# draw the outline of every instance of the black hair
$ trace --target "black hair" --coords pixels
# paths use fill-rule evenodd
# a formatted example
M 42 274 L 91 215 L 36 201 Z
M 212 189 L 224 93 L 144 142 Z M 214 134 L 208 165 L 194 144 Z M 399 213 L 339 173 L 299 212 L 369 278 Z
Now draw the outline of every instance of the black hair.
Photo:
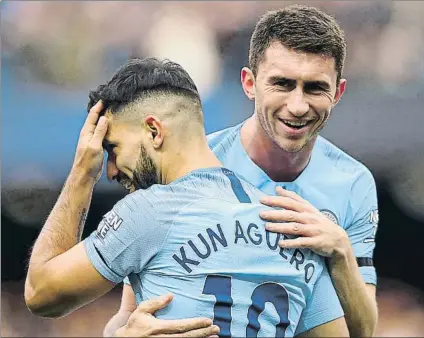
M 96 89 L 89 92 L 89 101 L 87 107 L 87 112 L 101 99 L 105 108 L 113 114 L 119 112 L 127 105 L 147 95 L 155 93 L 170 93 L 193 99 L 201 106 L 200 97 L 196 86 L 191 78 L 181 65 L 166 59 L 162 61 L 152 57 L 143 59 L 132 59 L 118 69 L 112 77 L 106 84 L 101 85 Z

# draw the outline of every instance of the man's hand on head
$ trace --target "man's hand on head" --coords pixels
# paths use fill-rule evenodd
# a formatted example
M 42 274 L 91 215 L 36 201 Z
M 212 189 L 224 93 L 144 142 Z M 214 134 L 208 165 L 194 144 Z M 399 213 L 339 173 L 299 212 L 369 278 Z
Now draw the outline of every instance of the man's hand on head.
M 81 130 L 74 161 L 72 169 L 72 172 L 94 180 L 96 183 L 102 174 L 103 163 L 104 157 L 102 143 L 108 128 L 108 122 L 105 116 L 100 116 L 100 114 L 103 110 L 103 103 L 100 101 L 90 109 L 84 125 Z

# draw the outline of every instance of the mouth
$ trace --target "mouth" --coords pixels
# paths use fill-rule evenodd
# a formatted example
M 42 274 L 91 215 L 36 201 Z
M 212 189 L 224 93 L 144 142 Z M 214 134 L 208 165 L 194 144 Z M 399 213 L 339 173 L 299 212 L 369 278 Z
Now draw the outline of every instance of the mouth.
M 299 135 L 305 133 L 312 125 L 314 120 L 291 120 L 278 118 L 278 119 L 284 127 L 284 130 L 289 134 Z

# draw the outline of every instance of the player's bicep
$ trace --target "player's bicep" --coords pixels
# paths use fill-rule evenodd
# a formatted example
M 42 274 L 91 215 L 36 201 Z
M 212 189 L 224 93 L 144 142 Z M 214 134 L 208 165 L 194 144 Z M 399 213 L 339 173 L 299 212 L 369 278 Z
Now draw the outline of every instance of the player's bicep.
M 64 294 L 68 296 L 80 298 L 86 298 L 91 300 L 104 294 L 114 287 L 116 283 L 113 283 L 104 278 L 93 266 L 88 257 L 85 248 L 81 242 L 70 250 L 57 257 L 50 262 L 51 265 L 50 270 L 54 271 L 56 275 Z
M 36 312 L 50 316 L 61 316 L 74 310 L 100 297 L 114 287 L 115 284 L 107 280 L 94 268 L 89 259 L 82 243 L 80 243 L 71 249 L 47 262 L 41 272 L 45 275 L 44 280 L 46 291 L 39 293 L 39 299 L 31 299 L 29 303 Z
M 84 242 L 88 257 L 93 265 L 102 276 L 115 283 L 119 283 L 129 274 L 135 272 L 139 272 L 142 264 L 140 259 L 144 252 L 145 234 L 146 228 L 150 225 L 143 219 L 139 219 L 139 213 L 132 210 L 137 210 L 136 205 L 132 205 L 133 201 L 127 198 L 115 204 L 113 209 L 104 215 L 98 227 Z
M 358 181 L 353 189 L 352 206 L 352 211 L 353 215 L 346 227 L 346 231 L 351 242 L 357 261 L 360 271 L 365 283 L 376 285 L 377 280 L 376 273 L 373 262 L 373 255 L 375 247 L 375 241 L 379 220 L 378 211 L 377 195 L 375 181 L 369 172 L 363 179 Z M 359 193 L 365 191 L 365 196 Z M 358 199 L 354 197 L 359 196 Z
M 342 317 L 332 321 L 318 326 L 310 330 L 304 332 L 295 336 L 298 337 L 306 338 L 313 337 L 349 337 L 349 333 L 346 322 L 344 317 Z
M 356 257 L 357 257 L 359 266 L 372 266 L 373 253 L 375 248 L 375 241 L 378 224 L 378 210 L 376 205 L 370 205 L 361 211 L 361 215 L 354 219 L 352 224 L 347 227 L 346 230 L 352 245 Z

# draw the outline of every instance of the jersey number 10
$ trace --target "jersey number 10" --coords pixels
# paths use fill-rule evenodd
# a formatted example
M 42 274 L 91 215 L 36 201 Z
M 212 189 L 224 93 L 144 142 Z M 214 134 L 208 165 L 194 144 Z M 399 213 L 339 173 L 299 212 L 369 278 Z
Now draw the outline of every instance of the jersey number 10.
M 284 337 L 286 328 L 289 326 L 288 313 L 289 307 L 288 294 L 285 288 L 279 284 L 268 282 L 260 285 L 255 288 L 251 296 L 251 304 L 247 312 L 248 324 L 246 328 L 246 337 L 257 337 L 260 330 L 259 315 L 264 311 L 266 302 L 269 302 L 273 304 L 279 316 L 279 322 L 276 326 L 276 337 Z M 223 338 L 231 337 L 231 322 L 232 320 L 231 309 L 233 302 L 231 295 L 231 277 L 219 275 L 208 275 L 204 284 L 203 294 L 216 296 L 216 302 L 214 306 L 214 319 L 213 324 L 220 327 L 220 332 L 219 336 Z

